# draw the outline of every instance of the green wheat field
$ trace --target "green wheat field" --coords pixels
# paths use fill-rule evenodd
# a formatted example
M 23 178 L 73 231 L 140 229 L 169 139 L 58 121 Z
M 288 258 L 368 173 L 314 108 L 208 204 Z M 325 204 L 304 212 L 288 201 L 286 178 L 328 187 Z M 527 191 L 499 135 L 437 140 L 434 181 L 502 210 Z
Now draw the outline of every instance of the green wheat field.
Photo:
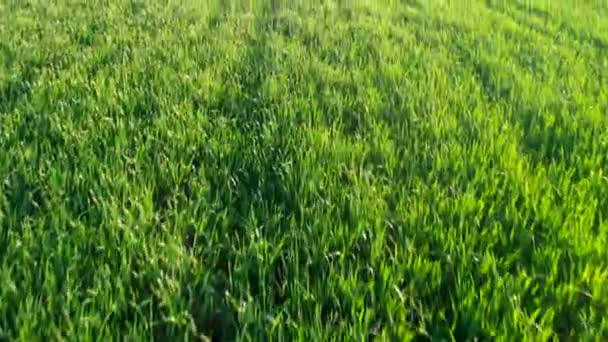
M 494 0 L 265 0 L 0 0 L 0 341 L 44 341 L 209 341 L 466 341 L 525 340 L 608 341 L 608 2 L 597 0 L 502 1 Z

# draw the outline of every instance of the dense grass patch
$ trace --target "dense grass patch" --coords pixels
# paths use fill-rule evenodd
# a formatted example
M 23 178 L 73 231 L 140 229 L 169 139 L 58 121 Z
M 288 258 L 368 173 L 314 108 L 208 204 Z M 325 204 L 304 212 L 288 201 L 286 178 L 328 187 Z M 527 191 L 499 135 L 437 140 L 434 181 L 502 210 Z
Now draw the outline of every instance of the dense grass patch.
M 0 339 L 48 339 L 93 340 L 122 336 L 130 339 L 191 340 L 203 337 L 218 340 L 340 340 L 441 338 L 461 340 L 524 339 L 608 340 L 608 13 L 608 5 L 599 1 L 346 1 L 60 0 L 56 1 L 0 0 Z

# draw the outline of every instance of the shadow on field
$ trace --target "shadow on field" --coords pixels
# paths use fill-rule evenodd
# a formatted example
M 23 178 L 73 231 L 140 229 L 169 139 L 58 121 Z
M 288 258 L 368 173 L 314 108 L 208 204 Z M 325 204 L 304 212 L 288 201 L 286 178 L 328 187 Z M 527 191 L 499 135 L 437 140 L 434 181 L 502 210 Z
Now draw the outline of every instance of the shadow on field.
M 226 70 L 224 93 L 196 109 L 210 113 L 211 120 L 225 120 L 233 130 L 235 148 L 215 152 L 200 145 L 193 159 L 194 169 L 205 167 L 209 190 L 209 201 L 216 204 L 201 230 L 191 226 L 184 239 L 185 246 L 201 263 L 204 277 L 191 272 L 182 279 L 182 296 L 187 303 L 197 332 L 218 341 L 236 339 L 238 327 L 247 329 L 248 323 L 266 328 L 271 323 L 245 321 L 238 305 L 252 297 L 263 306 L 262 310 L 283 310 L 282 313 L 304 316 L 309 321 L 318 320 L 325 324 L 348 324 L 355 304 L 349 302 L 349 295 L 338 289 L 322 300 L 319 312 L 312 312 L 318 302 L 304 302 L 290 305 L 286 288 L 295 276 L 294 265 L 299 266 L 302 273 L 327 274 L 332 266 L 331 255 L 326 260 L 310 257 L 309 264 L 298 265 L 289 251 L 303 259 L 311 253 L 301 241 L 289 241 L 289 217 L 297 222 L 302 220 L 301 203 L 296 184 L 290 184 L 286 177 L 305 180 L 305 176 L 287 167 L 298 162 L 297 129 L 290 118 L 280 117 L 288 104 L 270 95 L 266 83 L 278 66 L 268 35 L 269 25 L 282 26 L 280 22 L 269 23 L 262 19 L 258 23 L 257 32 L 246 38 L 243 56 L 233 70 Z M 501 82 L 497 77 L 503 70 L 478 57 L 467 45 L 457 42 L 446 47 L 456 54 L 475 78 L 488 101 L 495 104 L 514 107 L 513 115 L 507 118 L 524 131 L 523 146 L 537 164 L 558 161 L 574 151 L 575 136 L 549 125 L 535 114 L 534 107 L 528 108 L 518 102 L 512 102 L 516 85 Z M 572 247 L 566 240 L 550 240 L 551 223 L 539 219 L 525 227 L 517 226 L 522 222 L 509 221 L 509 211 L 514 208 L 524 210 L 526 206 L 522 199 L 511 207 L 498 208 L 494 217 L 483 217 L 489 224 L 498 221 L 505 227 L 499 241 L 489 248 L 498 256 L 513 256 L 513 250 L 519 250 L 518 260 L 523 266 L 505 262 L 500 272 L 507 276 L 520 271 L 519 267 L 536 270 L 545 266 L 536 249 L 548 241 L 560 251 L 558 261 L 563 268 L 557 276 L 561 283 L 570 276 L 567 272 L 581 261 L 571 253 Z M 483 273 L 474 266 L 470 272 L 460 270 L 453 265 L 466 264 L 467 260 L 452 260 L 436 251 L 442 251 L 441 238 L 429 231 L 418 234 L 414 243 L 419 251 L 427 252 L 429 260 L 440 264 L 442 278 L 431 287 L 414 274 L 407 274 L 404 279 L 420 281 L 412 288 L 421 289 L 413 295 L 424 304 L 447 303 L 455 299 L 460 280 L 470 277 L 477 288 L 496 280 L 496 276 Z M 451 303 L 442 314 L 446 320 L 430 322 L 452 331 L 458 340 L 466 340 L 473 331 L 478 338 L 489 338 L 490 332 L 484 331 L 480 317 L 459 307 L 458 303 Z M 589 300 L 580 296 L 556 313 L 553 325 L 564 335 L 576 321 L 576 307 L 588 305 Z M 260 237 L 271 242 L 286 241 L 290 248 L 279 247 L 278 256 L 271 261 L 261 260 L 251 249 Z M 373 231 L 366 231 L 352 241 L 353 256 L 362 260 L 371 259 Z M 539 288 L 521 295 L 524 308 L 532 310 L 539 307 L 538 298 L 548 298 L 543 280 L 538 280 Z M 159 188 L 154 196 L 155 210 L 161 214 L 171 208 L 166 195 L 171 187 Z M 379 330 L 390 325 L 389 310 L 377 302 L 373 319 Z M 382 299 L 384 280 L 379 272 L 361 277 L 373 277 L 371 295 Z M 345 121 L 344 135 L 365 131 L 367 122 Z M 162 321 L 154 330 L 156 339 L 165 339 L 172 336 L 172 326 Z M 464 28 L 445 23 L 435 23 L 437 30 L 473 35 Z M 387 234 L 390 239 L 406 230 L 407 223 L 394 221 Z M 414 326 L 430 323 L 412 309 L 407 319 Z M 448 211 L 439 214 L 446 225 L 457 226 L 457 219 Z M 324 278 L 311 276 L 311 286 L 319 286 Z M 144 281 L 139 284 L 148 293 L 154 293 Z M 184 184 L 183 192 L 188 200 L 194 201 Z M 347 207 L 344 211 L 345 221 L 353 217 Z M 282 33 L 288 37 L 294 29 L 287 26 Z M 419 228 L 428 225 L 427 221 L 414 222 Z M 509 194 L 513 198 L 523 198 L 524 194 Z M 354 116 L 337 110 L 336 115 Z M 259 336 L 265 336 L 265 331 L 254 331 Z M 248 222 L 252 216 L 259 222 Z M 327 103 L 323 107 L 332 108 L 333 104 Z M 154 308 L 154 312 L 161 312 L 162 308 Z M 293 312 L 294 307 L 303 313 Z
M 266 236 L 270 239 L 279 238 L 286 223 L 287 217 L 298 216 L 298 201 L 293 190 L 285 183 L 282 165 L 291 162 L 297 147 L 293 145 L 292 128 L 286 120 L 278 120 L 279 106 L 265 91 L 265 81 L 273 72 L 274 65 L 272 53 L 267 41 L 268 37 L 264 30 L 264 21 L 260 20 L 258 32 L 248 37 L 241 61 L 226 76 L 226 90 L 207 107 L 198 109 L 208 112 L 213 120 L 223 120 L 229 122 L 237 136 L 235 143 L 239 146 L 223 155 L 210 154 L 201 147 L 193 162 L 195 168 L 204 163 L 209 170 L 207 174 L 211 200 L 220 202 L 216 214 L 209 220 L 204 232 L 191 228 L 186 237 L 186 247 L 199 257 L 213 273 L 208 282 L 196 281 L 183 285 L 191 289 L 188 300 L 197 330 L 218 341 L 235 339 L 238 325 L 238 310 L 224 294 L 228 292 L 240 300 L 245 300 L 247 296 L 259 297 L 264 291 L 274 296 L 272 301 L 278 305 L 285 300 L 280 289 L 286 283 L 285 267 L 280 260 L 275 261 L 266 272 L 261 272 L 262 266 L 254 255 L 249 255 L 248 246 L 253 243 L 247 222 L 248 217 L 253 213 L 263 222 L 272 222 L 272 215 L 280 214 L 281 219 L 273 225 L 264 228 Z M 212 297 L 199 297 L 199 293 L 213 293 Z M 218 246 L 209 250 L 210 243 Z M 163 335 L 161 327 L 158 335 Z M 164 207 L 160 202 L 158 208 Z
M 518 11 L 538 18 L 544 20 L 552 20 L 551 15 L 548 11 L 534 7 L 531 3 L 527 6 L 522 3 L 515 1 L 511 3 L 510 2 L 510 6 L 513 6 L 514 9 L 518 10 Z
M 557 42 L 559 33 L 563 33 L 567 35 L 569 39 L 576 41 L 584 45 L 588 45 L 599 52 L 606 53 L 608 49 L 608 42 L 587 32 L 575 29 L 567 23 L 556 19 L 553 15 L 546 11 L 519 3 L 515 1 L 507 3 L 496 4 L 496 2 L 490 0 L 486 0 L 487 7 L 510 18 L 519 25 L 523 27 L 539 34 L 552 42 Z M 559 28 L 557 32 L 552 32 L 545 27 L 528 19 L 531 17 L 535 17 L 546 22 L 550 22 L 555 26 Z
M 219 202 L 218 214 L 211 218 L 203 231 L 191 228 L 186 237 L 186 246 L 214 272 L 206 283 L 194 280 L 184 286 L 192 289 L 188 302 L 192 303 L 191 310 L 197 329 L 215 340 L 232 340 L 237 327 L 248 327 L 232 300 L 223 295 L 228 292 L 236 299 L 244 301 L 249 297 L 259 298 L 265 311 L 259 315 L 280 313 L 291 318 L 304 317 L 305 321 L 337 326 L 345 322 L 352 323 L 354 304 L 349 294 L 341 289 L 332 289 L 325 293 L 314 293 L 318 298 L 314 300 L 297 298 L 289 289 L 296 279 L 315 289 L 324 287 L 325 276 L 331 273 L 332 261 L 330 257 L 314 254 L 300 235 L 312 232 L 291 233 L 289 224 L 302 222 L 304 202 L 311 199 L 299 192 L 307 178 L 296 166 L 302 147 L 296 136 L 298 132 L 297 121 L 287 113 L 289 104 L 283 97 L 276 98 L 268 91 L 267 81 L 280 67 L 269 40 L 268 31 L 283 27 L 285 22 L 261 20 L 258 24 L 258 32 L 247 39 L 241 61 L 225 77 L 226 89 L 208 107 L 199 109 L 212 113 L 212 120 L 225 120 L 231 123 L 236 135 L 236 148 L 221 156 L 209 154 L 202 147 L 195 159 L 195 164 L 205 163 L 210 191 L 210 198 Z M 253 216 L 258 220 L 261 238 L 286 247 L 277 247 L 276 256 L 272 260 L 262 261 L 248 250 L 258 242 L 252 240 L 252 229 L 247 220 Z M 371 260 L 372 238 L 374 232 L 370 231 L 358 237 L 350 247 L 360 260 Z M 379 304 L 374 320 L 378 328 L 390 329 L 388 309 Z M 373 280 L 375 295 L 383 295 L 383 281 L 379 275 Z M 347 135 L 361 128 L 359 124 L 345 122 Z M 346 203 L 342 214 L 347 222 L 354 216 Z M 269 323 L 257 321 L 253 325 L 268 327 Z M 196 295 L 210 292 L 214 294 L 207 298 Z M 262 337 L 268 332 L 254 331 Z M 351 114 L 337 111 L 338 116 Z
M 572 158 L 577 146 L 581 144 L 581 137 L 571 128 L 572 124 L 563 116 L 577 108 L 564 108 L 558 104 L 549 105 L 544 111 L 554 115 L 556 119 L 555 123 L 549 123 L 542 109 L 533 98 L 523 98 L 515 80 L 516 75 L 502 65 L 484 57 L 485 51 L 476 50 L 476 46 L 483 46 L 483 42 L 475 37 L 475 33 L 461 26 L 450 23 L 432 21 L 428 24 L 435 30 L 450 32 L 454 38 L 447 45 L 439 41 L 430 43 L 439 44 L 450 50 L 452 56 L 456 57 L 464 67 L 469 69 L 489 102 L 501 106 L 510 111 L 509 119 L 515 127 L 519 127 L 522 131 L 522 148 L 536 165 L 548 165 L 552 163 L 565 163 L 569 167 L 573 167 L 575 162 Z M 515 65 L 523 71 L 530 74 L 538 83 L 542 82 L 539 74 L 534 71 L 536 61 L 526 61 L 513 55 Z
M 423 6 L 419 0 L 402 0 L 403 3 L 409 7 L 414 9 L 419 10 L 423 8 Z
M 580 149 L 589 150 L 588 139 L 583 141 L 579 135 L 577 126 L 568 121 L 566 111 L 575 110 L 556 103 L 552 105 L 543 104 L 519 91 L 517 82 L 512 79 L 516 76 L 500 63 L 493 63 L 495 59 L 483 57 L 484 51 L 475 50 L 476 45 L 483 46 L 482 37 L 476 37 L 474 32 L 458 25 L 431 19 L 427 21 L 410 18 L 419 27 L 430 27 L 432 31 L 449 32 L 449 39 L 445 40 L 427 36 L 424 30 L 416 33 L 420 40 L 431 46 L 436 45 L 449 50 L 451 57 L 459 62 L 468 70 L 478 83 L 481 91 L 487 102 L 501 107 L 506 119 L 515 127 L 521 130 L 521 149 L 535 167 L 561 163 L 570 169 L 579 170 L 580 166 L 574 157 L 581 154 Z M 530 210 L 530 217 L 523 222 L 511 222 L 507 219 L 512 208 L 504 207 L 498 208 L 494 217 L 485 217 L 486 223 L 482 227 L 488 227 L 498 221 L 504 228 L 504 237 L 515 236 L 515 238 L 505 238 L 492 247 L 495 254 L 502 257 L 512 255 L 514 250 L 518 250 L 521 265 L 506 265 L 500 272 L 516 274 L 519 266 L 534 272 L 544 271 L 554 260 L 542 254 L 544 248 L 559 250 L 559 269 L 551 286 L 558 284 L 562 286 L 572 281 L 571 270 L 581 263 L 581 258 L 573 252 L 574 246 L 564 238 L 555 237 L 556 225 L 540 216 L 521 200 L 514 205 L 516 211 L 524 213 Z M 560 306 L 551 325 L 560 336 L 567 337 L 572 328 L 583 329 L 581 320 L 577 318 L 577 308 L 591 306 L 589 300 L 580 296 L 570 303 Z M 467 340 L 467 333 L 482 326 L 479 320 L 457 309 L 446 310 L 445 314 L 450 324 L 455 324 L 453 331 L 457 340 Z M 551 291 L 543 292 L 548 285 L 544 279 L 538 279 L 534 282 L 540 286 L 524 294 L 523 307 L 530 312 L 539 307 L 554 305 L 550 302 L 538 304 L 534 302 L 539 298 L 549 298 L 554 295 Z M 455 270 L 441 282 L 442 293 L 449 293 L 456 287 L 453 279 L 464 276 Z M 486 274 L 474 273 L 471 278 L 478 283 L 476 287 L 481 287 L 482 283 L 491 279 Z M 523 199 L 528 195 L 521 193 L 511 193 L 509 197 Z M 450 213 L 445 213 L 445 221 L 449 222 Z M 554 114 L 553 122 L 546 113 Z M 450 301 L 451 294 L 441 300 Z M 527 68 L 516 63 L 516 67 Z
M 0 114 L 9 113 L 13 111 L 18 105 L 27 101 L 31 94 L 35 83 L 39 77 L 41 69 L 46 65 L 52 65 L 52 61 L 47 63 L 35 61 L 31 61 L 24 64 L 22 68 L 23 70 L 18 77 L 10 79 L 4 83 L 0 85 Z
M 547 121 L 547 113 L 534 108 L 522 105 L 517 107 L 512 114 L 517 126 L 522 129 L 523 134 L 522 139 L 522 147 L 524 151 L 536 165 L 564 164 L 569 168 L 578 169 L 574 159 L 576 148 L 585 142 L 562 116 L 559 109 L 555 109 L 556 123 L 551 123 Z
M 450 36 L 450 41 L 442 41 L 435 39 L 430 40 L 423 36 L 424 32 L 417 33 L 422 41 L 427 41 L 429 45 L 441 46 L 449 51 L 451 57 L 456 59 L 462 66 L 468 69 L 479 84 L 484 96 L 491 102 L 495 103 L 511 97 L 513 91 L 511 82 L 500 82 L 496 77 L 500 75 L 492 66 L 485 62 L 480 58 L 480 54 L 486 53 L 481 49 L 484 45 L 483 38 L 477 37 L 476 33 L 465 27 L 454 23 L 443 22 L 435 19 L 424 21 L 417 19 L 412 21 L 418 26 L 427 27 L 436 32 L 449 32 Z
M 529 20 L 529 14 L 535 15 L 542 20 L 549 21 L 550 17 L 547 12 L 540 10 L 526 7 L 515 2 L 507 4 L 503 3 L 498 4 L 494 1 L 486 0 L 486 4 L 489 9 L 499 14 L 509 18 L 522 28 L 535 32 L 544 38 L 553 42 L 557 42 L 557 32 L 552 32 L 545 27 L 537 24 Z M 506 6 L 511 6 L 512 11 L 504 7 Z
M 573 40 L 589 45 L 599 51 L 606 53 L 608 49 L 608 42 L 602 38 L 592 35 L 591 33 L 583 34 L 585 31 L 575 29 L 566 22 L 561 22 L 557 20 L 547 11 L 532 7 L 526 6 L 518 2 L 513 2 L 514 7 L 520 14 L 519 18 L 523 18 L 526 14 L 530 14 L 540 19 L 552 22 L 554 25 L 559 26 L 560 30 L 568 35 Z M 538 29 L 538 25 L 528 24 L 532 27 L 533 26 Z

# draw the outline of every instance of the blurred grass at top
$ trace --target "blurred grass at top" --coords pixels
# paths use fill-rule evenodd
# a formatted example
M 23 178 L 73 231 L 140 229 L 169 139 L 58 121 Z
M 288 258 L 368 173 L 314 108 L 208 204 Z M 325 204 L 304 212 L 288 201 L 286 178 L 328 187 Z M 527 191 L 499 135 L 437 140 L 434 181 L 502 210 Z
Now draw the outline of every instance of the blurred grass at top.
M 604 1 L 448 1 L 434 0 L 252 1 L 0 0 L 0 340 L 105 340 L 109 338 L 173 340 L 442 340 L 608 340 L 608 4 Z

